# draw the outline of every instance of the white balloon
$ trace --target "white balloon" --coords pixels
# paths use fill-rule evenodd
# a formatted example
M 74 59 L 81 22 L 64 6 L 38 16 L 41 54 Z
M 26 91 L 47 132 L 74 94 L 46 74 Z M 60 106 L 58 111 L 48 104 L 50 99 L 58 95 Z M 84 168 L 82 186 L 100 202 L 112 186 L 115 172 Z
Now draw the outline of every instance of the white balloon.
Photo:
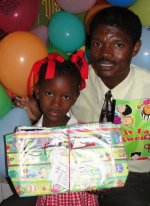
M 139 66 L 148 70 L 150 70 L 150 26 L 143 26 L 142 30 L 142 34 L 141 38 L 142 44 L 138 54 L 134 57 L 133 58 L 131 63 Z

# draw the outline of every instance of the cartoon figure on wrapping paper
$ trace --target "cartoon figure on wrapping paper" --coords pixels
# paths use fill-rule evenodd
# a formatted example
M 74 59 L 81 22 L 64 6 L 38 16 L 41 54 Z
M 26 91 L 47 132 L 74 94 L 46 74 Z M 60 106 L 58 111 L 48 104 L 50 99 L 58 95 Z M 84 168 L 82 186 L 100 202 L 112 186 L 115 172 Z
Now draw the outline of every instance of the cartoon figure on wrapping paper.
M 147 144 L 143 146 L 145 147 L 143 148 L 148 149 L 149 154 L 150 152 L 150 144 Z
M 150 144 L 146 144 L 145 143 L 144 148 L 148 150 L 149 154 L 150 152 Z M 145 136 L 146 138 L 146 140 L 150 140 L 150 134 L 149 134 Z
M 134 152 L 132 153 L 131 154 L 130 159 L 133 160 L 139 160 L 141 156 L 141 152 Z
M 56 147 L 61 145 L 61 141 L 57 138 L 52 137 L 54 138 L 52 138 L 48 137 L 50 138 L 46 138 L 37 140 L 38 141 L 37 146 L 43 149 L 46 149 L 50 147 Z
M 118 124 L 122 124 L 126 126 L 132 125 L 134 122 L 134 117 L 130 114 L 132 113 L 132 109 L 128 104 L 124 104 L 122 105 L 118 105 L 116 109 L 114 119 L 114 123 Z
M 29 184 L 27 188 L 28 192 L 32 192 L 32 193 L 36 191 L 37 189 L 35 185 L 33 184 Z
M 127 126 L 129 126 L 133 124 L 135 120 L 133 116 L 131 115 L 126 115 L 128 116 L 123 116 L 121 119 L 121 124 Z
M 150 116 L 150 99 L 147 99 L 143 100 L 143 101 L 139 106 L 138 104 L 137 108 L 142 110 L 141 113 L 142 118 L 148 121 Z
M 20 173 L 20 177 L 23 178 L 29 178 L 29 173 L 28 169 L 22 169 Z
M 47 168 L 41 167 L 39 170 L 39 175 L 41 178 L 45 178 L 47 176 L 48 172 L 46 169 Z
M 115 114 L 114 117 L 114 123 L 117 124 L 121 124 L 121 123 L 125 125 L 130 125 L 132 123 L 131 118 L 131 117 L 127 115 L 130 115 L 132 113 L 132 109 L 128 104 L 124 104 L 122 105 L 118 105 L 116 108 Z
M 125 116 L 131 114 L 132 112 L 132 108 L 127 104 L 123 104 L 125 105 L 118 105 L 117 108 L 117 112 Z

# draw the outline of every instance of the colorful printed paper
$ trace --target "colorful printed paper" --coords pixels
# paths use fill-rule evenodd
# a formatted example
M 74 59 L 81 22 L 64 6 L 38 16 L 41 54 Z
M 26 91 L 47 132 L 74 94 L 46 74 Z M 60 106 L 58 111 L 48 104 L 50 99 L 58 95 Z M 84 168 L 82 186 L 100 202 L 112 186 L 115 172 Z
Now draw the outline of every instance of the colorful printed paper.
M 122 136 L 125 146 L 128 158 L 128 159 L 141 160 L 150 158 L 150 99 L 140 99 L 138 100 L 129 100 L 131 101 L 123 100 L 116 100 L 115 114 L 114 123 L 122 124 L 121 125 L 121 130 Z
M 16 132 L 6 136 L 7 161 L 8 167 L 8 172 L 11 179 L 17 192 L 21 196 L 28 196 L 37 195 L 54 194 L 72 191 L 87 191 L 103 189 L 105 188 L 120 187 L 124 186 L 128 174 L 125 149 L 121 140 L 120 129 L 119 125 L 110 124 L 102 124 L 96 123 L 94 124 L 86 124 L 70 126 L 59 128 L 21 128 Z

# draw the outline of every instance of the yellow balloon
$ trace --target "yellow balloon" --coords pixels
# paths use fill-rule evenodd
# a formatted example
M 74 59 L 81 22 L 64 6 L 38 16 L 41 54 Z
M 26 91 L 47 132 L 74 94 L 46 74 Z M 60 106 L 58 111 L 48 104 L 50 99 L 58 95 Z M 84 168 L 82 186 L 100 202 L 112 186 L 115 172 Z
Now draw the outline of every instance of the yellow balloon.
M 0 82 L 13 93 L 20 96 L 26 96 L 27 94 L 27 83 L 28 77 L 32 67 L 33 63 L 38 60 L 47 56 L 48 55 L 48 51 L 45 44 L 35 35 L 29 32 L 22 31 L 18 31 L 9 34 L 0 41 Z
M 149 26 L 150 24 L 150 0 L 137 0 L 136 2 L 129 7 L 129 9 L 138 15 L 141 21 L 143 26 Z

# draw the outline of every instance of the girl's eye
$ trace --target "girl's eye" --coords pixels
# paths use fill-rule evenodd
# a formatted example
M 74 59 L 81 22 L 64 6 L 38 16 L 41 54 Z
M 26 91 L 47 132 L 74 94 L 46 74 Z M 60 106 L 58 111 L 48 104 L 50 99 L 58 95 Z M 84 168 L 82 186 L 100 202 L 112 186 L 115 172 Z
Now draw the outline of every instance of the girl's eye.
M 46 96 L 53 96 L 54 94 L 52 92 L 48 91 L 46 92 Z
M 70 100 L 71 98 L 71 97 L 67 95 L 62 97 L 64 98 L 62 99 L 66 100 Z

